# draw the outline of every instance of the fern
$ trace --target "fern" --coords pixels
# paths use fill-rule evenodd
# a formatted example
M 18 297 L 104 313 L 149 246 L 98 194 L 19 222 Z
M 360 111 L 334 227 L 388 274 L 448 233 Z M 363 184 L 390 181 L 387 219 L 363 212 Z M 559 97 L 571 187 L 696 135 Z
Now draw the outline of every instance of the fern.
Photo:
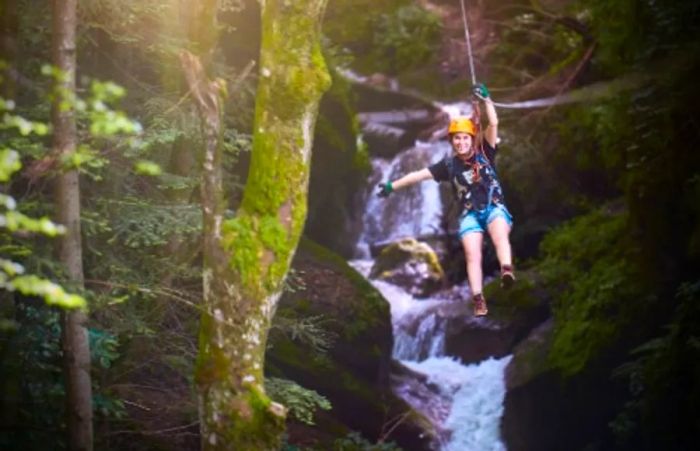
M 274 400 L 283 404 L 288 408 L 291 416 L 301 422 L 310 425 L 314 425 L 313 416 L 316 409 L 331 410 L 331 404 L 328 399 L 314 391 L 302 387 L 295 382 L 290 380 L 271 377 L 265 380 L 266 393 Z

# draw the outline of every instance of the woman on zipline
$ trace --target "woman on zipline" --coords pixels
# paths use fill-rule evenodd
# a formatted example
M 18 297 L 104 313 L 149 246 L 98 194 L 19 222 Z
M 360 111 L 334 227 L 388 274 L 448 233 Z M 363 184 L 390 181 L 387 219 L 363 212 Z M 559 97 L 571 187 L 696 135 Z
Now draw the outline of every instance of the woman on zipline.
M 504 203 L 504 199 L 494 166 L 497 142 L 498 120 L 495 108 L 486 87 L 481 83 L 474 87 L 474 94 L 483 100 L 488 120 L 488 125 L 482 136 L 478 136 L 474 121 L 467 117 L 459 117 L 451 120 L 448 130 L 449 141 L 453 150 L 452 154 L 439 162 L 428 167 L 408 174 L 394 181 L 390 181 L 379 185 L 379 197 L 386 197 L 394 191 L 428 179 L 433 179 L 438 182 L 450 182 L 462 210 L 459 221 L 459 236 L 465 253 L 467 275 L 473 298 L 474 316 L 486 315 L 488 310 L 482 291 L 483 280 L 482 269 L 482 252 L 483 234 L 487 230 L 493 242 L 501 268 L 501 282 L 504 287 L 510 287 L 515 281 L 509 237 L 512 224 L 512 217 Z

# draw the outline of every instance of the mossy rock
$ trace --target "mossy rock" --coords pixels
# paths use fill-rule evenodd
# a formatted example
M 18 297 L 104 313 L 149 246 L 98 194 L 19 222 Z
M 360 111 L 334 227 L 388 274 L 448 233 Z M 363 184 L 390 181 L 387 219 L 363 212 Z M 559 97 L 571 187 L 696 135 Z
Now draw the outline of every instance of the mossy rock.
M 496 279 L 487 284 L 484 288 L 484 295 L 488 302 L 489 314 L 489 318 L 501 322 L 507 322 L 515 319 L 524 312 L 541 307 L 546 301 L 546 293 L 542 290 L 537 290 L 537 277 L 535 273 L 529 272 L 520 272 L 517 274 L 518 280 L 510 289 L 504 289 L 500 283 L 500 279 Z
M 446 328 L 445 348 L 448 355 L 458 357 L 467 363 L 477 362 L 490 357 L 500 358 L 513 352 L 514 348 L 536 327 L 550 317 L 549 305 L 546 293 L 538 288 L 535 273 L 521 272 L 517 274 L 518 280 L 512 288 L 507 290 L 500 287 L 500 281 L 496 280 L 486 285 L 484 292 L 489 311 L 487 316 L 477 318 L 472 315 L 470 302 L 467 313 L 450 319 Z
M 436 253 L 428 244 L 420 242 L 413 238 L 404 238 L 385 247 L 377 257 L 370 273 L 370 278 L 380 279 L 403 287 L 417 297 L 426 297 L 445 286 L 445 275 Z
M 538 376 L 552 369 L 548 358 L 551 347 L 553 335 L 553 320 L 550 318 L 532 331 L 528 337 L 515 348 L 513 357 L 506 370 L 506 384 L 508 390 L 524 385 Z
M 315 241 L 347 257 L 352 256 L 355 241 L 360 231 L 353 228 L 352 213 L 356 195 L 363 185 L 371 168 L 367 149 L 359 138 L 361 131 L 356 116 L 355 97 L 348 82 L 332 70 L 333 85 L 321 100 L 314 136 L 309 185 L 308 212 L 304 233 Z
M 320 354 L 307 344 L 290 336 L 271 335 L 271 346 L 266 355 L 266 375 L 291 379 L 306 388 L 314 390 L 329 399 L 333 410 L 319 414 L 318 427 L 329 427 L 328 435 L 341 436 L 348 430 L 358 431 L 369 440 L 376 440 L 381 435 L 384 422 L 408 410 L 408 406 L 390 391 L 389 374 L 393 343 L 389 305 L 380 293 L 338 255 L 307 239 L 302 240 L 292 265 L 298 281 L 294 290 L 287 291 L 280 300 L 278 314 L 299 319 L 322 316 L 324 329 L 336 336 L 333 345 L 325 354 Z M 397 428 L 388 439 L 396 441 L 407 449 L 427 449 L 419 445 L 423 440 L 419 437 L 423 430 L 415 423 L 408 422 Z

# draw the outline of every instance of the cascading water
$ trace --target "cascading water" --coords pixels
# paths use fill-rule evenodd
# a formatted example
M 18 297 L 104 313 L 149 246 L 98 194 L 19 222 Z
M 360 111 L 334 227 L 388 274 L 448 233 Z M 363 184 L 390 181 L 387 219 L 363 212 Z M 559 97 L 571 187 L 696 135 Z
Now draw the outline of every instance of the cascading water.
M 361 259 L 369 256 L 369 244 L 381 241 L 394 240 L 401 237 L 430 235 L 436 233 L 439 229 L 440 218 L 442 213 L 439 189 L 437 183 L 424 183 L 403 189 L 400 196 L 392 196 L 381 200 L 377 196 L 369 195 L 366 201 L 363 225 L 356 252 Z M 370 186 L 374 187 L 381 182 L 397 178 L 401 175 L 439 161 L 449 152 L 449 146 L 445 143 L 431 145 L 419 144 L 406 150 L 391 161 L 376 158 L 372 160 L 373 173 L 370 178 Z
M 455 359 L 445 355 L 445 334 L 448 315 L 443 310 L 449 304 L 457 304 L 445 297 L 439 298 L 416 299 L 401 287 L 379 280 L 370 280 L 390 303 L 394 338 L 393 358 L 403 364 L 409 374 L 394 378 L 394 391 L 410 405 L 429 419 L 437 432 L 437 448 L 441 451 L 465 451 L 506 450 L 500 436 L 500 422 L 505 394 L 504 370 L 512 356 L 496 359 L 488 359 L 477 364 L 465 365 Z M 402 190 L 386 199 L 378 199 L 372 190 L 368 193 L 363 221 L 363 230 L 357 248 L 358 259 L 350 263 L 367 277 L 372 265 L 369 250 L 371 243 L 389 241 L 408 236 L 415 237 L 442 233 L 440 223 L 442 204 L 437 183 L 428 181 Z M 369 181 L 372 188 L 381 182 L 394 179 L 413 170 L 420 169 L 440 160 L 450 151 L 448 143 L 443 142 L 432 144 L 419 144 L 402 152 L 391 161 L 374 159 L 372 163 L 374 171 Z M 452 289 L 462 299 L 469 299 L 467 284 Z M 464 110 L 459 105 L 452 110 Z

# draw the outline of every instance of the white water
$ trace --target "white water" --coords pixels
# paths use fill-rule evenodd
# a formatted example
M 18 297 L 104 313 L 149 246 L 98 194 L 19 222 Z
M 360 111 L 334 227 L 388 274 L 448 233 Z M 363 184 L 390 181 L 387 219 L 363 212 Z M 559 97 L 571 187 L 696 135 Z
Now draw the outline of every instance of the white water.
M 500 423 L 505 395 L 504 370 L 512 356 L 496 359 L 491 358 L 475 364 L 465 365 L 453 358 L 445 356 L 445 332 L 448 319 L 442 312 L 442 307 L 454 301 L 436 298 L 416 299 L 400 287 L 378 280 L 369 280 L 390 303 L 394 338 L 393 357 L 411 370 L 426 376 L 424 382 L 413 380 L 394 387 L 396 394 L 431 420 L 438 434 L 438 451 L 502 451 L 506 449 L 500 437 Z M 427 181 L 419 185 L 404 189 L 386 199 L 380 199 L 370 190 L 366 201 L 362 232 L 357 247 L 357 254 L 361 259 L 349 262 L 367 278 L 373 262 L 369 258 L 369 245 L 374 242 L 392 240 L 402 237 L 439 234 L 442 205 L 437 182 Z M 440 160 L 449 152 L 449 145 L 443 143 L 419 144 L 404 151 L 391 161 L 374 159 L 372 163 L 374 171 L 369 181 L 371 188 L 384 181 L 393 180 L 410 171 L 420 169 Z M 465 105 L 458 104 L 444 107 L 452 115 L 465 113 Z M 469 299 L 468 289 L 466 285 L 457 288 L 462 299 Z M 424 384 L 426 389 L 418 390 L 415 384 Z
M 491 358 L 476 364 L 465 365 L 456 359 L 444 355 L 444 336 L 447 319 L 441 316 L 439 307 L 448 301 L 441 299 L 415 299 L 400 287 L 379 280 L 370 280 L 390 303 L 394 338 L 393 358 L 412 370 L 427 376 L 427 383 L 437 386 L 439 393 L 435 398 L 426 402 L 423 397 L 415 396 L 411 387 L 395 387 L 396 393 L 412 406 L 436 422 L 435 429 L 441 433 L 439 451 L 506 451 L 500 436 L 500 423 L 505 395 L 504 371 L 512 356 L 495 359 Z M 372 264 L 372 260 L 355 260 L 350 263 L 366 277 Z M 462 292 L 468 290 L 464 285 Z
M 392 161 L 376 158 L 372 160 L 372 174 L 369 179 L 370 189 L 367 195 L 362 230 L 356 250 L 359 258 L 369 257 L 369 243 L 398 239 L 403 237 L 429 235 L 438 232 L 442 212 L 439 187 L 437 183 L 430 181 L 402 189 L 400 193 L 384 199 L 375 195 L 375 187 L 380 183 L 395 179 L 412 171 L 421 169 L 439 161 L 449 152 L 449 146 L 445 143 L 429 145 L 417 143 L 417 145 L 402 152 Z
M 428 382 L 436 385 L 444 396 L 452 401 L 451 410 L 441 426 L 452 434 L 442 447 L 442 451 L 505 451 L 505 446 L 500 437 L 500 421 L 503 411 L 503 400 L 505 396 L 505 385 L 503 373 L 512 356 L 508 356 L 500 359 L 491 358 L 477 364 L 465 365 L 449 357 L 431 357 L 420 362 L 403 361 L 404 365 L 428 376 Z

